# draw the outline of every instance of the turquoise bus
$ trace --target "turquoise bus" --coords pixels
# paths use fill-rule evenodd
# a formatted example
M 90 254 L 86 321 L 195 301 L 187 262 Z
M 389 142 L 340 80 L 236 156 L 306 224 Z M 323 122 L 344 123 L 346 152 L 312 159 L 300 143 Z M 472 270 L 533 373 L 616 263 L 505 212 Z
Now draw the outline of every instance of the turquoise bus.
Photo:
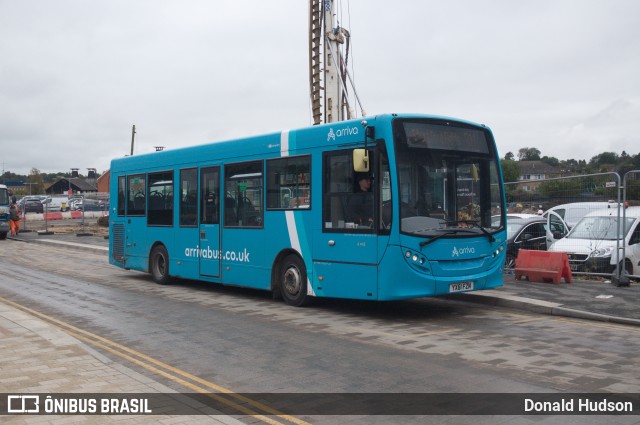
M 493 288 L 502 285 L 506 238 L 504 209 L 505 199 L 499 159 L 491 130 L 483 125 L 438 116 L 386 114 L 360 121 L 352 120 L 246 138 L 114 159 L 111 164 L 111 188 L 109 262 L 116 266 L 150 273 L 157 283 L 167 284 L 175 277 L 268 290 L 292 306 L 301 306 L 315 297 L 327 297 L 372 300 L 392 300 L 433 296 Z
M 9 209 L 11 200 L 9 194 L 7 186 L 0 184 L 0 240 L 6 239 L 10 231 L 10 224 L 9 222 L 10 218 Z

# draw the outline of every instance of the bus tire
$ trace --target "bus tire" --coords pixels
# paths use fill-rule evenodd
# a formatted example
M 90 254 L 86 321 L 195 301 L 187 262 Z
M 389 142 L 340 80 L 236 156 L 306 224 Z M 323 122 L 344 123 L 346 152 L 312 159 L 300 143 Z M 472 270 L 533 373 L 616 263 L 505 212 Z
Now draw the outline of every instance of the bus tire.
M 297 307 L 303 306 L 309 303 L 311 298 L 307 294 L 307 274 L 305 265 L 301 258 L 295 254 L 291 254 L 283 259 L 280 269 L 279 280 L 279 287 L 281 296 L 286 304 Z
M 171 279 L 169 275 L 169 255 L 164 245 L 159 245 L 154 247 L 151 253 L 150 260 L 150 272 L 155 282 L 164 285 L 170 283 Z

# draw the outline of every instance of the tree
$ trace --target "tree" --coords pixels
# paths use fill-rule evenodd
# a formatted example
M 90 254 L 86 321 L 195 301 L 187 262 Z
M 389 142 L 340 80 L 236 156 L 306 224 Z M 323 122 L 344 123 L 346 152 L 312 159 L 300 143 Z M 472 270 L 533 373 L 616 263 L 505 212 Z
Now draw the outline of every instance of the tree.
M 541 153 L 539 149 L 535 148 L 530 148 L 527 147 L 519 149 L 518 154 L 518 159 L 521 161 L 529 161 L 540 160 L 540 155 Z
M 503 176 L 503 180 L 506 182 L 514 182 L 519 179 L 521 174 L 520 165 L 517 161 L 509 160 L 500 160 Z
M 510 151 L 506 153 L 504 157 L 504 160 L 511 161 L 513 161 L 515 158 L 514 154 Z
M 589 164 L 596 167 L 606 165 L 614 165 L 618 163 L 619 157 L 617 153 L 613 152 L 604 152 L 591 158 Z
M 43 178 L 40 172 L 37 168 L 32 168 L 28 177 L 27 178 L 27 182 L 31 185 L 29 192 L 32 194 L 39 194 L 44 193 L 44 183 Z
M 545 163 L 549 165 L 554 167 L 558 167 L 560 164 L 560 162 L 557 158 L 553 157 L 543 156 L 540 160 Z

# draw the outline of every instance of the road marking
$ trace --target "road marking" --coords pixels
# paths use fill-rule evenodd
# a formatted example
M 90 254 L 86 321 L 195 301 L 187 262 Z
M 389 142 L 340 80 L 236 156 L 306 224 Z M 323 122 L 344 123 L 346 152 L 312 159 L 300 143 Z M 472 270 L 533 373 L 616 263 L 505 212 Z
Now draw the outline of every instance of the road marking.
M 103 337 L 77 327 L 2 297 L 0 297 L 0 301 L 10 305 L 32 316 L 43 320 L 71 335 L 90 344 L 103 349 L 113 354 L 197 392 L 210 395 L 212 398 L 271 425 L 283 424 L 217 394 L 211 393 L 213 390 L 244 403 L 266 414 L 272 415 L 291 423 L 299 425 L 310 425 L 309 423 L 296 417 L 284 414 L 264 404 L 251 399 L 224 387 L 194 375 Z M 179 376 L 201 384 L 209 389 L 193 384 Z

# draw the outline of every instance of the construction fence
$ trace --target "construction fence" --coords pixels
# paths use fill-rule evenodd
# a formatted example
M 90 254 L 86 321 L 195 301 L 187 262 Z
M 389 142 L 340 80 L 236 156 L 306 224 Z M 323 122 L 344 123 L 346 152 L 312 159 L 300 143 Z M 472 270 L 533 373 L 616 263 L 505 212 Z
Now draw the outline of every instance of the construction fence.
M 567 252 L 571 269 L 574 274 L 610 276 L 614 282 L 624 281 L 627 277 L 640 278 L 640 170 L 632 170 L 622 176 L 614 172 L 534 180 L 524 180 L 505 184 L 509 246 L 506 268 L 513 267 L 518 249 L 534 249 Z M 536 220 L 534 216 L 540 216 L 547 221 Z

